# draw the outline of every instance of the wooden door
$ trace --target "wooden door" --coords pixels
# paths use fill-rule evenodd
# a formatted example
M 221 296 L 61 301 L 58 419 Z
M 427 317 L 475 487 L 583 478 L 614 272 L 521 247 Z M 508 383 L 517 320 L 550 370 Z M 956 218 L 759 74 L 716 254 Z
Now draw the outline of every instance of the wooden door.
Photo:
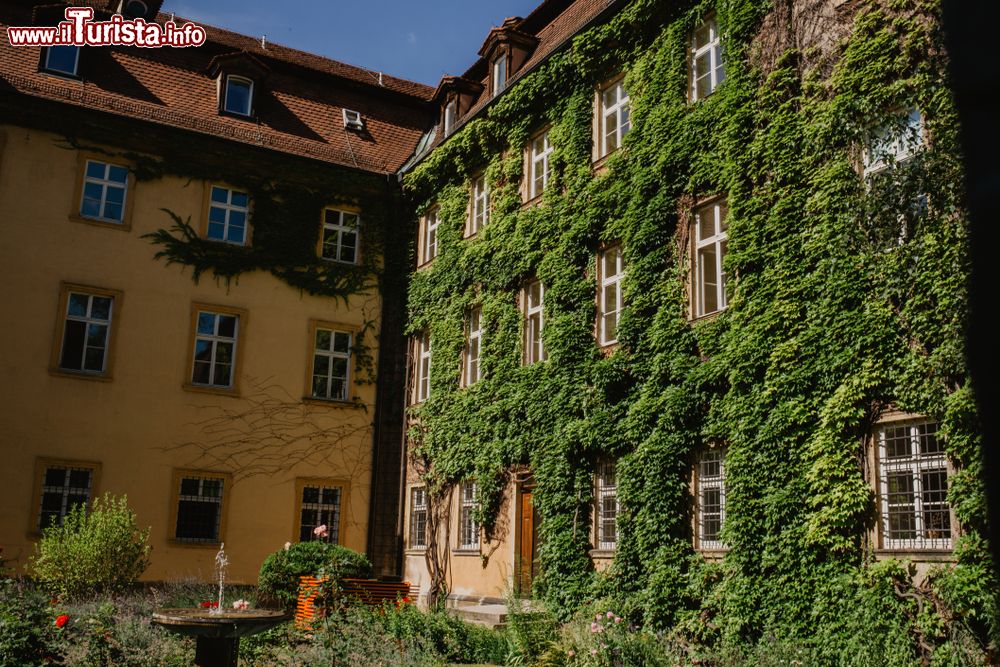
M 533 488 L 522 488 L 520 496 L 520 509 L 518 525 L 519 541 L 517 572 L 517 591 L 521 597 L 530 597 L 532 582 L 538 574 L 539 568 L 538 549 L 539 545 L 538 534 L 538 516 L 533 501 Z

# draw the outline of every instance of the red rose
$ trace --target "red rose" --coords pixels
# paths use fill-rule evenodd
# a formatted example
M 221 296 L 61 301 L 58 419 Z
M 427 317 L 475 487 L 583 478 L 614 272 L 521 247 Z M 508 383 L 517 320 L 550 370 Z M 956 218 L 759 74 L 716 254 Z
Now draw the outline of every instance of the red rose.
M 61 628 L 66 625 L 70 618 L 67 614 L 62 614 L 55 619 L 55 623 L 56 627 Z
M 203 608 L 213 608 L 217 607 L 217 602 L 207 601 L 205 601 L 200 603 L 200 607 Z

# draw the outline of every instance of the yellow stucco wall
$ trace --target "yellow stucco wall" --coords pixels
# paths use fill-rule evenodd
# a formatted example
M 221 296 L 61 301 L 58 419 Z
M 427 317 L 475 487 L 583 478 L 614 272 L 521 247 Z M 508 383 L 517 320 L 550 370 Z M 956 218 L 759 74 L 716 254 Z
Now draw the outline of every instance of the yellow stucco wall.
M 143 526 L 151 525 L 152 563 L 144 579 L 165 580 L 210 576 L 217 547 L 180 545 L 171 541 L 172 477 L 175 468 L 189 468 L 236 473 L 223 522 L 232 581 L 253 582 L 264 556 L 296 537 L 296 477 L 327 478 L 349 482 L 341 543 L 361 551 L 366 546 L 374 385 L 352 385 L 352 391 L 369 409 L 303 402 L 311 345 L 311 319 L 357 326 L 380 315 L 377 296 L 356 297 L 350 305 L 303 294 L 261 271 L 246 275 L 227 286 L 205 275 L 196 286 L 187 269 L 152 259 L 156 248 L 140 236 L 171 224 L 161 206 L 200 223 L 206 182 L 172 177 L 134 184 L 128 195 L 134 207 L 129 231 L 70 220 L 79 174 L 77 151 L 58 147 L 55 135 L 9 126 L 0 128 L 0 307 L 8 320 L 0 329 L 0 542 L 5 556 L 23 563 L 34 547 L 29 528 L 38 510 L 31 505 L 37 457 L 94 461 L 102 464 L 97 492 L 126 493 Z M 60 317 L 58 305 L 62 281 L 121 291 L 124 297 L 111 350 L 115 364 L 110 382 L 50 374 L 50 358 Z M 191 311 L 194 302 L 237 308 L 248 313 L 237 354 L 241 365 L 240 396 L 227 396 L 184 389 L 190 379 Z M 217 445 L 226 435 L 208 433 L 206 420 L 217 419 L 223 410 L 246 417 L 230 421 L 237 426 L 264 414 L 258 403 L 264 398 L 281 403 L 304 420 L 299 436 L 319 435 L 285 447 L 268 446 L 263 455 L 245 455 L 239 463 L 258 463 L 266 474 L 241 479 L 233 463 L 199 461 L 197 448 L 176 446 L 188 442 Z M 270 429 L 260 426 L 247 429 L 258 444 Z

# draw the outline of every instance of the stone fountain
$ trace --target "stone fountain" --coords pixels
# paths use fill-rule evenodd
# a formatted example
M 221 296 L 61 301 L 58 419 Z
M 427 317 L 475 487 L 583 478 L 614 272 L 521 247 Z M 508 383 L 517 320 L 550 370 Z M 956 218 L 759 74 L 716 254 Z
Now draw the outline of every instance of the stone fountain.
M 289 620 L 290 616 L 280 611 L 243 608 L 226 609 L 224 596 L 225 578 L 228 562 L 223 543 L 216 557 L 216 569 L 218 576 L 218 598 L 213 608 L 195 608 L 161 609 L 154 612 L 152 620 L 172 632 L 196 638 L 195 666 L 200 667 L 237 667 L 240 637 L 251 635 L 267 630 L 284 621 Z

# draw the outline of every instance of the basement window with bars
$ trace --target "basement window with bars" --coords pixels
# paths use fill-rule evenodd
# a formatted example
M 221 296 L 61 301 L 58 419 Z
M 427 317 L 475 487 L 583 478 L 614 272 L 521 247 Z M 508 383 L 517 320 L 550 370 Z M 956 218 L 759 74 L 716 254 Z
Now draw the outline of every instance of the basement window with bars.
M 413 487 L 411 491 L 409 535 L 409 547 L 414 549 L 427 547 L 427 532 L 428 500 L 426 487 Z
M 180 475 L 175 483 L 176 501 L 176 520 L 174 537 L 177 541 L 215 543 L 220 540 L 223 499 L 225 477 L 208 474 L 195 473 Z
M 319 483 L 300 483 L 301 488 L 299 496 L 299 540 L 303 542 L 310 541 L 321 541 L 338 545 L 341 516 L 342 486 Z M 326 530 L 319 533 L 315 530 L 321 526 L 326 526 Z
M 617 542 L 617 517 L 619 513 L 619 504 L 617 494 L 616 463 L 609 461 L 603 461 L 598 466 L 596 477 L 597 523 L 597 550 L 615 550 Z
M 702 550 L 723 550 L 725 546 L 720 537 L 725 517 L 725 449 L 717 445 L 704 450 L 699 459 L 696 470 L 696 524 L 697 547 Z
M 461 484 L 460 489 L 458 550 L 478 550 L 480 545 L 480 526 L 475 517 L 475 512 L 478 501 L 477 485 L 473 480 Z
M 877 457 L 878 461 L 882 540 L 882 548 L 889 550 L 950 550 L 953 546 L 951 509 L 947 499 L 949 471 L 947 457 L 937 422 L 928 420 L 898 424 L 886 424 L 877 429 Z
M 40 531 L 52 525 L 61 525 L 73 507 L 79 505 L 88 506 L 91 500 L 95 473 L 95 467 L 81 464 L 46 464 L 42 470 L 39 511 L 37 526 Z

